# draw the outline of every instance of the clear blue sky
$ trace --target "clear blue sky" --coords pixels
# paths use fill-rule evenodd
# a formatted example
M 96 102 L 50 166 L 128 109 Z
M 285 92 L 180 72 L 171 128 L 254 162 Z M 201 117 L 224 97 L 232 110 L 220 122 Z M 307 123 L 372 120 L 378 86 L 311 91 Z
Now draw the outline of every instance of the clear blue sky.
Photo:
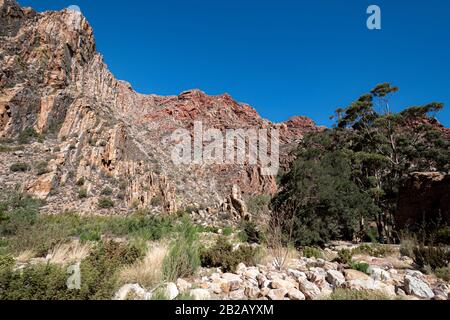
M 170 95 L 192 88 L 198 88 L 210 94 L 227 92 L 239 101 L 251 104 L 262 116 L 274 121 L 282 121 L 294 115 L 307 115 L 320 124 L 331 125 L 329 117 L 337 107 L 344 106 L 379 83 L 390 82 L 401 88 L 393 102 L 394 108 L 398 109 L 431 101 L 440 101 L 446 103 L 446 109 L 437 118 L 450 127 L 450 0 L 375 0 L 371 1 L 361 0 L 203 0 L 134 0 L 122 1 L 100 0 L 18 0 L 22 5 L 34 7 L 37 11 L 58 10 L 73 4 L 78 5 L 93 27 L 98 49 L 117 78 L 129 81 L 137 92 Z M 378 4 L 382 10 L 382 31 L 369 31 L 366 27 L 366 8 L 371 4 Z

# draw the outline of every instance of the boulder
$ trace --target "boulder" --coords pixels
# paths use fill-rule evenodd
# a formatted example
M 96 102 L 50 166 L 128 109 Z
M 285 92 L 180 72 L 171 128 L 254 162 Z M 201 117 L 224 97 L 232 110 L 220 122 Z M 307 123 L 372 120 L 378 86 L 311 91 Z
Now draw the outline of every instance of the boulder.
M 245 295 L 250 299 L 255 299 L 259 297 L 261 293 L 260 289 L 256 287 L 252 286 L 245 288 Z
M 395 296 L 396 294 L 395 290 L 395 286 L 381 282 L 381 281 L 374 280 L 369 277 L 368 279 L 358 279 L 346 281 L 343 286 L 348 289 L 354 290 L 377 291 L 378 291 L 388 296 Z
M 289 299 L 292 300 L 305 300 L 306 298 L 304 294 L 300 291 L 294 288 L 290 288 L 292 289 L 289 289 L 287 294 Z
M 416 277 L 410 275 L 406 275 L 404 280 L 405 290 L 408 295 L 413 295 L 422 298 L 430 299 L 434 297 L 435 295 L 427 283 Z
M 305 295 L 306 299 L 311 300 L 312 300 L 318 296 L 319 296 L 321 292 L 319 288 L 315 284 L 311 282 L 306 279 L 299 278 L 298 280 L 299 284 L 299 288 L 301 292 Z
M 345 279 L 348 281 L 357 280 L 364 280 L 364 281 L 372 279 L 368 275 L 362 272 L 355 270 L 349 269 L 345 269 L 347 270 L 344 270 Z
M 191 291 L 190 289 L 190 294 L 193 298 L 195 300 L 210 300 L 211 298 L 211 296 L 208 290 L 204 289 L 192 289 Z
M 267 297 L 271 300 L 284 300 L 285 297 L 288 292 L 288 290 L 284 289 L 270 289 L 267 294 Z
M 288 275 L 296 279 L 299 278 L 307 278 L 306 274 L 303 272 L 293 269 L 288 269 L 287 272 Z
M 239 263 L 236 268 L 236 272 L 238 275 L 242 275 L 245 272 L 247 268 L 245 264 L 241 263 Z
M 238 289 L 240 290 L 233 291 L 229 293 L 229 296 L 230 300 L 244 300 L 246 296 L 245 293 L 244 289 Z
M 251 268 L 247 268 L 243 274 L 244 277 L 247 278 L 254 280 L 257 280 L 257 278 L 260 273 L 259 269 L 256 267 L 249 267 Z
M 164 289 L 164 292 L 165 298 L 166 296 L 168 300 L 173 300 L 179 295 L 179 291 L 176 284 L 171 282 L 168 282 Z
M 382 281 L 386 281 L 391 279 L 391 276 L 389 272 L 381 268 L 375 266 L 371 266 L 368 268 L 368 272 L 371 277 L 376 280 Z
M 270 284 L 270 288 L 273 289 L 290 289 L 295 287 L 295 285 L 291 282 L 286 280 L 278 279 L 274 279 Z
M 329 270 L 327 271 L 326 280 L 335 288 L 341 287 L 345 282 L 345 278 L 344 275 L 340 272 L 336 270 Z
M 225 281 L 222 284 L 222 290 L 225 292 L 229 292 L 234 291 L 239 289 L 243 281 L 240 276 L 235 274 L 230 273 L 226 273 L 222 275 L 222 279 Z
M 130 299 L 137 300 L 150 300 L 152 295 L 144 289 L 138 284 L 126 284 L 120 288 L 116 293 L 113 299 L 116 300 L 126 300 Z

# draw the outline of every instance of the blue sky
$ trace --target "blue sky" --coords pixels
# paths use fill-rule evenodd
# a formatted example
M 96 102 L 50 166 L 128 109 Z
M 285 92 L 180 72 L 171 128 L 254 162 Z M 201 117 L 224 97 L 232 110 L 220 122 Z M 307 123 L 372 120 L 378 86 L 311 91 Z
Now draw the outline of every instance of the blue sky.
M 437 118 L 450 127 L 450 0 L 375 0 L 371 1 L 359 0 L 225 0 L 134 0 L 122 1 L 100 0 L 18 0 L 23 6 L 31 6 L 39 11 L 61 9 L 70 5 L 78 5 L 93 27 L 98 49 L 117 78 L 127 80 L 137 92 L 170 95 L 192 88 L 198 88 L 210 94 L 230 93 L 236 100 L 251 104 L 264 117 L 276 122 L 285 120 L 294 115 L 305 115 L 324 125 L 331 125 L 329 118 L 336 108 L 346 105 L 381 82 L 391 82 L 401 88 L 392 102 L 394 109 L 436 101 L 445 102 L 446 108 Z M 372 4 L 380 5 L 382 12 L 382 30 L 369 31 L 366 27 L 366 8 Z

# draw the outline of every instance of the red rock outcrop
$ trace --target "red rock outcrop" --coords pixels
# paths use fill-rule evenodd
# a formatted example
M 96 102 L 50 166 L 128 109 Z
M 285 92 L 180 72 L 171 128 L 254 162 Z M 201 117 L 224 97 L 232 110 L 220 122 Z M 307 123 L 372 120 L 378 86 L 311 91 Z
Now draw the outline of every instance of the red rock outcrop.
M 215 128 L 223 131 L 227 129 L 279 129 L 283 159 L 305 133 L 323 130 L 306 117 L 296 117 L 284 123 L 276 124 L 264 119 L 251 106 L 234 101 L 228 94 L 210 96 L 199 90 L 190 90 L 175 96 L 142 95 L 133 91 L 130 84 L 115 79 L 96 50 L 92 28 L 80 12 L 67 10 L 39 13 L 21 7 L 13 0 L 0 0 L 0 137 L 17 138 L 25 129 L 32 128 L 47 139 L 43 145 L 35 146 L 43 154 L 29 153 L 32 159 L 41 159 L 45 155 L 57 160 L 48 176 L 23 179 L 24 189 L 48 200 L 47 211 L 58 212 L 65 210 L 97 211 L 96 200 L 105 186 L 111 187 L 117 204 L 115 211 L 126 212 L 130 206 L 139 206 L 172 212 L 189 205 L 218 206 L 231 194 L 234 185 L 239 186 L 244 195 L 276 192 L 276 177 L 262 175 L 260 164 L 230 165 L 191 165 L 177 166 L 171 161 L 171 136 L 174 130 L 184 128 L 191 130 L 195 121 L 201 121 L 205 129 Z M 86 198 L 79 198 L 79 188 L 85 188 L 88 194 Z M 52 131 L 56 136 L 50 139 Z

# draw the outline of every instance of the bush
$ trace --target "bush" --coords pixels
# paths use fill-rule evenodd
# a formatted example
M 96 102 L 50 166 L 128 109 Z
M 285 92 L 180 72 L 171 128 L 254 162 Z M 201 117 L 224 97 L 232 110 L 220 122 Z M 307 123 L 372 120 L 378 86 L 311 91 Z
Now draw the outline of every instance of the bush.
M 390 247 L 386 245 L 378 244 L 363 244 L 358 247 L 352 250 L 352 254 L 366 254 L 375 257 L 383 257 L 389 254 L 393 253 L 393 249 Z
M 349 262 L 349 267 L 354 270 L 356 270 L 362 272 L 366 274 L 368 274 L 368 270 L 370 266 L 369 264 L 362 262 Z
M 17 194 L 13 194 L 9 200 L 0 204 L 4 222 L 0 226 L 0 236 L 16 235 L 20 228 L 32 226 L 36 222 L 40 206 L 42 205 L 42 201 L 37 200 L 28 195 L 19 193 Z
M 67 275 L 64 269 L 60 266 L 48 264 L 40 264 L 29 266 L 20 271 L 14 271 L 10 268 L 0 271 L 0 300 L 66 300 L 74 298 L 74 291 L 70 291 L 67 287 L 66 283 L 67 279 Z
M 241 224 L 241 231 L 239 234 L 239 239 L 243 242 L 253 243 L 257 243 L 259 244 L 263 241 L 264 237 L 262 232 L 258 229 L 258 227 L 255 223 L 248 221 L 243 221 Z
M 35 168 L 37 172 L 37 175 L 41 175 L 45 174 L 49 172 L 48 167 L 48 162 L 44 161 L 41 161 L 40 163 L 39 161 Z
M 157 195 L 155 196 L 151 199 L 151 203 L 149 203 L 153 206 L 159 206 L 163 203 L 163 199 L 161 195 Z
M 358 290 L 344 289 L 338 288 L 327 298 L 330 300 L 390 300 L 390 298 L 386 295 L 381 292 L 362 290 Z
M 421 268 L 429 267 L 434 270 L 440 268 L 447 267 L 450 261 L 450 249 L 439 246 L 437 247 L 430 246 L 426 247 L 421 245 L 414 248 L 413 251 L 413 259 L 416 264 Z
M 106 187 L 101 191 L 101 195 L 107 196 L 112 194 L 113 192 L 113 191 L 110 187 Z
M 435 275 L 439 278 L 443 279 L 445 281 L 450 281 L 450 268 L 446 267 L 442 267 L 444 268 L 437 268 L 435 271 Z
M 207 250 L 203 250 L 200 255 L 201 263 L 203 267 L 221 267 L 223 272 L 234 272 L 236 268 L 239 263 L 244 263 L 248 265 L 256 264 L 256 257 L 259 250 L 250 246 L 242 245 L 236 250 L 233 250 L 233 246 L 223 237 L 219 237 L 216 242 L 211 248 Z
M 103 209 L 112 208 L 115 206 L 114 201 L 107 197 L 103 197 L 98 200 L 98 207 Z
M 338 251 L 338 256 L 335 260 L 340 263 L 344 264 L 348 264 L 351 263 L 352 259 L 352 254 L 350 250 L 346 249 L 342 249 Z
M 69 299 L 84 300 L 88 300 L 111 299 L 114 293 L 117 278 L 116 273 L 119 268 L 132 263 L 140 257 L 139 251 L 132 247 L 114 242 L 101 243 L 80 265 L 81 277 L 81 290 L 69 290 L 66 284 L 68 277 L 65 267 L 49 264 L 40 264 L 27 267 L 21 271 L 13 271 L 11 267 L 7 268 L 3 268 L 0 272 L 0 299 L 17 300 L 65 300 Z
M 450 227 L 448 226 L 442 228 L 437 231 L 437 240 L 436 238 L 437 243 L 449 245 L 450 243 Z
M 17 163 L 13 163 L 15 164 L 11 165 L 10 170 L 13 172 L 24 172 L 29 171 L 30 168 L 28 164 L 19 162 Z
M 318 258 L 323 258 L 323 254 L 322 250 L 319 249 L 314 247 L 304 247 L 302 251 L 303 252 L 303 256 L 309 258 L 313 258 L 311 257 Z
M 177 278 L 191 276 L 197 269 L 200 265 L 199 251 L 196 242 L 196 234 L 197 232 L 195 227 L 185 219 L 182 223 L 178 230 L 179 236 L 176 242 L 171 247 L 163 262 L 163 272 L 164 278 L 168 281 L 176 281 Z
M 86 188 L 80 188 L 78 192 L 78 197 L 81 199 L 87 198 L 88 196 L 88 192 Z
M 30 128 L 27 128 L 19 134 L 18 141 L 20 144 L 28 144 L 32 138 L 33 139 L 40 138 L 40 136 L 32 127 L 28 127 Z
M 257 215 L 264 212 L 268 210 L 271 199 L 271 196 L 262 194 L 263 195 L 259 195 L 255 196 L 249 198 L 247 202 L 248 211 L 252 214 Z
M 233 228 L 229 226 L 225 227 L 223 229 L 223 235 L 226 236 L 230 236 L 233 232 Z
M 81 186 L 83 186 L 85 183 L 85 179 L 86 178 L 82 177 L 76 182 L 76 185 Z

